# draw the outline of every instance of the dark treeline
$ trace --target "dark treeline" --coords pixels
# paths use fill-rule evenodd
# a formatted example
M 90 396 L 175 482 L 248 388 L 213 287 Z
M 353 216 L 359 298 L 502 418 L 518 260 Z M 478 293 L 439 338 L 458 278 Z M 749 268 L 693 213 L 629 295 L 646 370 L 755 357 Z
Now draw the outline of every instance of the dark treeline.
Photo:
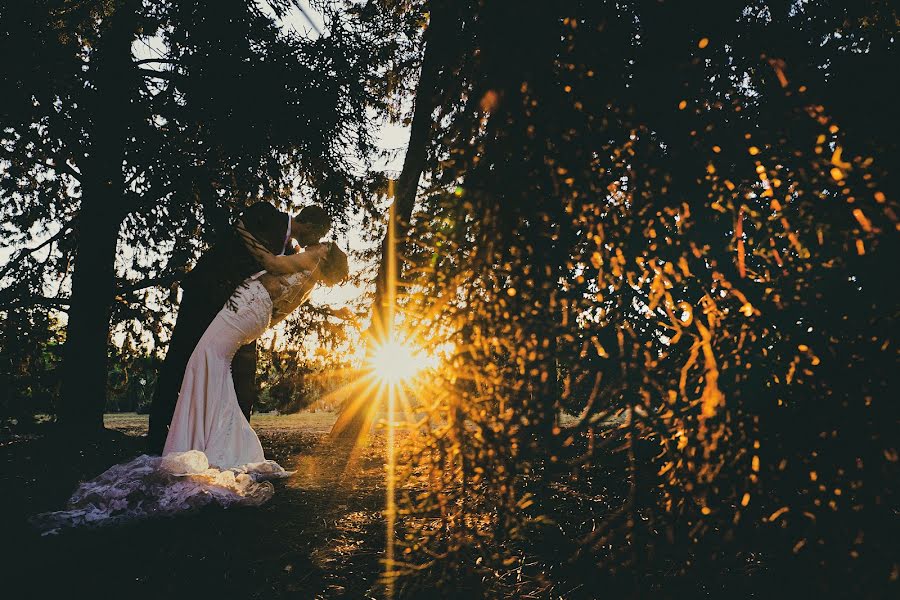
M 890 74 L 896 69 L 896 10 L 885 2 L 700 2 L 446 3 L 457 11 L 456 34 L 437 59 L 449 76 L 438 87 L 425 170 L 428 187 L 405 251 L 403 312 L 416 316 L 422 345 L 452 342 L 456 350 L 429 395 L 428 413 L 402 462 L 407 533 L 397 572 L 410 574 L 407 591 L 426 581 L 453 593 L 570 598 L 606 596 L 887 595 L 899 571 L 890 549 L 895 534 L 897 439 L 894 333 L 898 285 L 887 274 L 897 250 L 896 185 L 886 171 L 897 163 L 897 126 L 891 110 Z M 432 2 L 435 21 L 445 5 Z

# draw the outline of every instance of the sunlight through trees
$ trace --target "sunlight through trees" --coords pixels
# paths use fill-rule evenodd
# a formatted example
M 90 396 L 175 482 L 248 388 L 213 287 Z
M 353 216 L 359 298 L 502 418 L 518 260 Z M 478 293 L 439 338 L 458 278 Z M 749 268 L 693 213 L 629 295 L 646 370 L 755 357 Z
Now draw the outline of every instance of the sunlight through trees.
M 523 1 L 379 0 L 311 3 L 324 19 L 322 30 L 307 36 L 277 24 L 294 5 L 287 1 L 176 2 L 41 0 L 2 7 L 2 44 L 8 58 L 0 68 L 5 95 L 0 102 L 0 242 L 15 250 L 0 268 L 0 377 L 6 421 L 46 410 L 83 429 L 100 428 L 107 389 L 110 324 L 149 322 L 155 347 L 165 346 L 166 315 L 177 302 L 176 281 L 237 211 L 259 197 L 290 205 L 297 197 L 322 203 L 345 231 L 354 218 L 372 249 L 360 253 L 372 321 L 354 330 L 307 310 L 288 331 L 302 341 L 314 331 L 323 354 L 353 347 L 325 373 L 273 344 L 265 366 L 272 406 L 297 408 L 308 375 L 317 398 L 343 404 L 329 441 L 355 459 L 374 431 L 386 441 L 378 593 L 390 597 L 655 597 L 817 595 L 879 597 L 900 579 L 897 557 L 896 317 L 897 187 L 896 50 L 898 9 L 885 0 L 846 2 L 727 0 L 690 5 L 670 0 Z M 373 133 L 383 121 L 409 127 L 409 141 L 400 175 L 375 171 Z M 148 343 L 128 334 L 117 357 Z

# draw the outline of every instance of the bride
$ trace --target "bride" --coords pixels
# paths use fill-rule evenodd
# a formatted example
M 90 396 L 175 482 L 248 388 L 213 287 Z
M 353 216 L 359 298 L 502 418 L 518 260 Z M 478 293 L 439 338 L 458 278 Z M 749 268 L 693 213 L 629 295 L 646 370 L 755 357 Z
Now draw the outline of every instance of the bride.
M 194 350 L 188 363 L 162 458 L 141 455 L 128 463 L 114 466 L 93 480 L 81 484 L 69 501 L 68 510 L 38 515 L 34 522 L 49 532 L 63 527 L 94 523 L 105 524 L 134 520 L 157 514 L 173 514 L 212 502 L 224 505 L 260 505 L 272 496 L 274 489 L 266 480 L 291 475 L 276 463 L 266 459 L 259 439 L 240 409 L 230 369 L 233 356 L 240 347 L 256 339 L 306 301 L 316 284 L 334 285 L 345 279 L 349 273 L 347 255 L 332 242 L 310 245 L 305 252 L 288 256 L 275 256 L 261 249 L 248 237 L 248 245 L 265 270 L 245 280 L 215 317 Z
M 334 243 L 311 245 L 305 252 L 295 255 L 269 258 L 263 255 L 262 262 L 279 275 L 264 271 L 246 280 L 217 315 L 200 340 L 188 363 L 164 449 L 163 455 L 191 450 L 205 451 L 210 464 L 223 469 L 240 465 L 255 465 L 265 460 L 259 439 L 244 416 L 238 403 L 230 368 L 233 357 L 240 347 L 255 340 L 269 327 L 280 321 L 306 300 L 317 281 L 333 286 L 348 275 L 347 257 Z

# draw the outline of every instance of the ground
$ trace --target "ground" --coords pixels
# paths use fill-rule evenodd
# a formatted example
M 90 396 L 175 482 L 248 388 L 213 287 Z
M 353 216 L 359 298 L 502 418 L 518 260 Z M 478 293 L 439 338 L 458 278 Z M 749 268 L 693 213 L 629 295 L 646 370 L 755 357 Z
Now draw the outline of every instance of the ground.
M 385 440 L 377 432 L 370 443 L 354 451 L 326 436 L 336 417 L 333 413 L 303 413 L 287 416 L 254 416 L 252 421 L 268 456 L 297 473 L 288 479 L 275 482 L 275 497 L 261 508 L 210 508 L 173 518 L 158 518 L 126 526 L 74 530 L 43 537 L 27 521 L 29 515 L 62 508 L 79 481 L 96 476 L 110 466 L 144 452 L 147 417 L 136 415 L 107 415 L 107 434 L 92 444 L 62 443 L 49 425 L 41 425 L 30 435 L 0 434 L 0 513 L 6 517 L 3 533 L 6 554 L 0 562 L 0 599 L 82 598 L 173 599 L 385 598 L 381 581 L 385 544 Z M 526 549 L 529 560 L 498 579 L 512 597 L 552 597 L 547 594 L 524 596 L 518 586 L 544 581 L 536 575 L 551 574 L 555 597 L 752 598 L 791 597 L 891 597 L 883 579 L 887 571 L 849 570 L 828 547 L 812 556 L 828 558 L 828 566 L 804 555 L 778 561 L 772 541 L 781 529 L 765 535 L 756 523 L 745 527 L 737 540 L 712 539 L 702 552 L 656 540 L 655 558 L 630 569 L 598 571 L 592 555 L 573 553 L 574 536 L 561 534 L 591 526 L 581 515 L 595 515 L 627 494 L 624 453 L 610 453 L 598 462 L 595 496 L 552 487 L 555 523 L 531 538 Z M 399 579 L 396 597 L 437 598 L 434 587 Z M 688 574 L 669 568 L 685 555 L 691 560 Z M 455 578 L 441 593 L 442 598 L 466 588 Z M 558 561 L 559 556 L 574 556 L 574 560 Z M 842 594 L 857 589 L 870 593 Z
M 259 434 L 267 455 L 297 474 L 276 484 L 275 498 L 261 508 L 208 509 L 176 518 L 160 518 L 127 526 L 73 531 L 42 537 L 26 523 L 28 515 L 61 508 L 79 480 L 97 475 L 109 466 L 143 453 L 147 417 L 131 414 L 106 415 L 107 437 L 83 450 L 61 449 L 51 434 L 0 438 L 3 514 L 13 516 L 5 547 L 14 553 L 2 561 L 4 598 L 82 597 L 86 592 L 97 598 L 339 598 L 379 597 L 385 535 L 383 511 L 385 495 L 384 444 L 379 436 L 355 454 L 329 441 L 326 435 L 337 416 L 323 412 L 281 416 L 256 415 L 251 422 Z

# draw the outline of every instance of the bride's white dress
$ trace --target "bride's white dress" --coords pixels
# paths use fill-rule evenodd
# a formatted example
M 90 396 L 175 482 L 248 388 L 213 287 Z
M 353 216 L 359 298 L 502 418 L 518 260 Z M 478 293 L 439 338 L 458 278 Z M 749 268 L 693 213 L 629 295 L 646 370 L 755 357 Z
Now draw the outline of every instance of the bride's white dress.
M 233 357 L 240 347 L 259 337 L 268 327 L 272 316 L 273 304 L 268 292 L 258 280 L 251 280 L 243 284 L 234 294 L 229 305 L 223 307 L 199 341 L 188 362 L 164 450 L 163 455 L 195 449 L 205 452 L 211 465 L 222 468 L 259 463 L 265 460 L 260 440 L 240 410 L 230 369 Z
M 187 367 L 162 457 L 140 456 L 127 463 L 115 465 L 96 478 L 81 484 L 69 501 L 67 510 L 39 515 L 33 521 L 48 533 L 67 526 L 114 524 L 159 515 L 171 515 L 212 503 L 223 505 L 261 505 L 273 496 L 274 488 L 267 480 L 291 475 L 275 462 L 266 459 L 259 439 L 240 409 L 230 368 L 233 357 L 240 347 L 259 337 L 270 325 L 280 320 L 298 304 L 297 294 L 310 292 L 303 284 L 309 273 L 301 272 L 279 278 L 279 289 L 274 298 L 258 280 L 251 278 L 243 283 L 213 320 L 193 352 Z

